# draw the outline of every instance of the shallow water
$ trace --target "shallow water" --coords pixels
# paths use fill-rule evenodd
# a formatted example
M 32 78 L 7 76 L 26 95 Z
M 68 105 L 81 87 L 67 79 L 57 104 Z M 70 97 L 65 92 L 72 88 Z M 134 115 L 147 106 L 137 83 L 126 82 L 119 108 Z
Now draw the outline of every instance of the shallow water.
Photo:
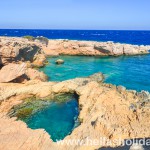
M 79 125 L 78 116 L 79 113 L 77 100 L 75 97 L 71 97 L 71 99 L 69 99 L 65 102 L 53 102 L 43 101 L 42 103 L 41 99 L 38 103 L 38 100 L 30 102 L 28 105 L 22 106 L 25 104 L 20 105 L 17 109 L 18 112 L 23 109 L 28 108 L 36 108 L 32 111 L 35 113 L 30 114 L 29 116 L 18 118 L 25 122 L 28 126 L 29 128 L 34 129 L 44 129 L 48 132 L 51 137 L 51 138 L 53 141 L 60 140 L 64 138 L 71 133 L 73 129 Z M 39 107 L 41 107 L 40 109 L 36 110 L 36 112 L 33 111 Z
M 104 73 L 105 77 L 105 82 L 114 84 L 118 85 L 122 85 L 128 88 L 128 89 L 132 89 L 140 91 L 141 90 L 145 90 L 150 91 L 150 78 L 149 80 L 150 74 L 150 56 L 149 54 L 147 55 L 130 56 L 112 57 L 98 57 L 78 56 L 61 56 L 59 57 L 65 61 L 65 63 L 61 65 L 56 65 L 55 62 L 58 58 L 48 58 L 48 60 L 49 64 L 45 67 L 40 70 L 44 71 L 49 77 L 49 81 L 61 81 L 78 77 L 85 77 L 97 72 L 101 72 Z

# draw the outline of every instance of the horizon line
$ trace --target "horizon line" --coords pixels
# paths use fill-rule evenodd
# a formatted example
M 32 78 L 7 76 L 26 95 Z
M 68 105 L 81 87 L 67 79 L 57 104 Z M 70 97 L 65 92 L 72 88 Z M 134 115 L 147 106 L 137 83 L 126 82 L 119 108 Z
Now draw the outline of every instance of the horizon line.
M 0 28 L 0 30 L 68 30 L 81 31 L 85 31 L 83 30 L 87 31 L 91 31 L 89 30 L 94 31 L 150 31 L 150 29 L 147 30 L 143 29 L 135 29 L 137 30 L 133 29 L 49 29 L 45 28 L 47 29 L 37 28 L 26 28 L 28 29 L 24 28 L 17 28 L 19 29 L 15 28 L 13 29 L 11 28 Z

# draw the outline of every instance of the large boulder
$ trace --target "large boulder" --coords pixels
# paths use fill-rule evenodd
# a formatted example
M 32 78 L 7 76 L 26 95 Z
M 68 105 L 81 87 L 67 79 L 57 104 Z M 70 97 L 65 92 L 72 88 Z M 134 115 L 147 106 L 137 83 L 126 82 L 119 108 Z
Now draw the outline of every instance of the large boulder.
M 48 77 L 42 72 L 37 71 L 39 70 L 28 68 L 26 72 L 27 77 L 31 80 L 39 80 L 44 82 L 48 80 Z
M 60 59 L 59 59 L 54 62 L 57 64 L 63 64 L 64 62 L 64 60 Z
M 43 67 L 44 66 L 46 62 L 46 58 L 44 54 L 40 54 L 36 56 L 35 55 L 35 59 L 32 64 L 34 65 L 32 66 L 39 67 Z
M 3 83 L 10 82 L 20 77 L 25 74 L 27 67 L 26 69 L 26 64 L 24 63 L 20 64 L 9 64 L 3 67 L 2 68 L 0 71 L 0 83 Z

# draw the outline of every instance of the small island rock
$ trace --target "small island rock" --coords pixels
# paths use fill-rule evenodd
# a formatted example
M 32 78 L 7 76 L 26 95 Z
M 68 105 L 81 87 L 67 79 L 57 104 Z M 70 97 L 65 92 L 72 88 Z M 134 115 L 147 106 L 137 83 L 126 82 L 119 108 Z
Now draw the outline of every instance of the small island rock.
M 57 64 L 63 64 L 64 62 L 64 60 L 60 59 L 59 59 L 54 62 Z

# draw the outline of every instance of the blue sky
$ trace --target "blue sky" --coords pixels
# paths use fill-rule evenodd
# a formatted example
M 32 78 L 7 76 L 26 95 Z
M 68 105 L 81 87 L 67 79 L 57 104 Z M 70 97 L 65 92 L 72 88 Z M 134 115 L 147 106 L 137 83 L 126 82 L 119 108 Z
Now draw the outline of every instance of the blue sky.
M 118 30 L 122 29 L 129 30 L 150 30 L 150 0 L 1 0 L 0 5 L 0 28 L 10 28 L 41 29 L 107 29 L 111 29 Z

